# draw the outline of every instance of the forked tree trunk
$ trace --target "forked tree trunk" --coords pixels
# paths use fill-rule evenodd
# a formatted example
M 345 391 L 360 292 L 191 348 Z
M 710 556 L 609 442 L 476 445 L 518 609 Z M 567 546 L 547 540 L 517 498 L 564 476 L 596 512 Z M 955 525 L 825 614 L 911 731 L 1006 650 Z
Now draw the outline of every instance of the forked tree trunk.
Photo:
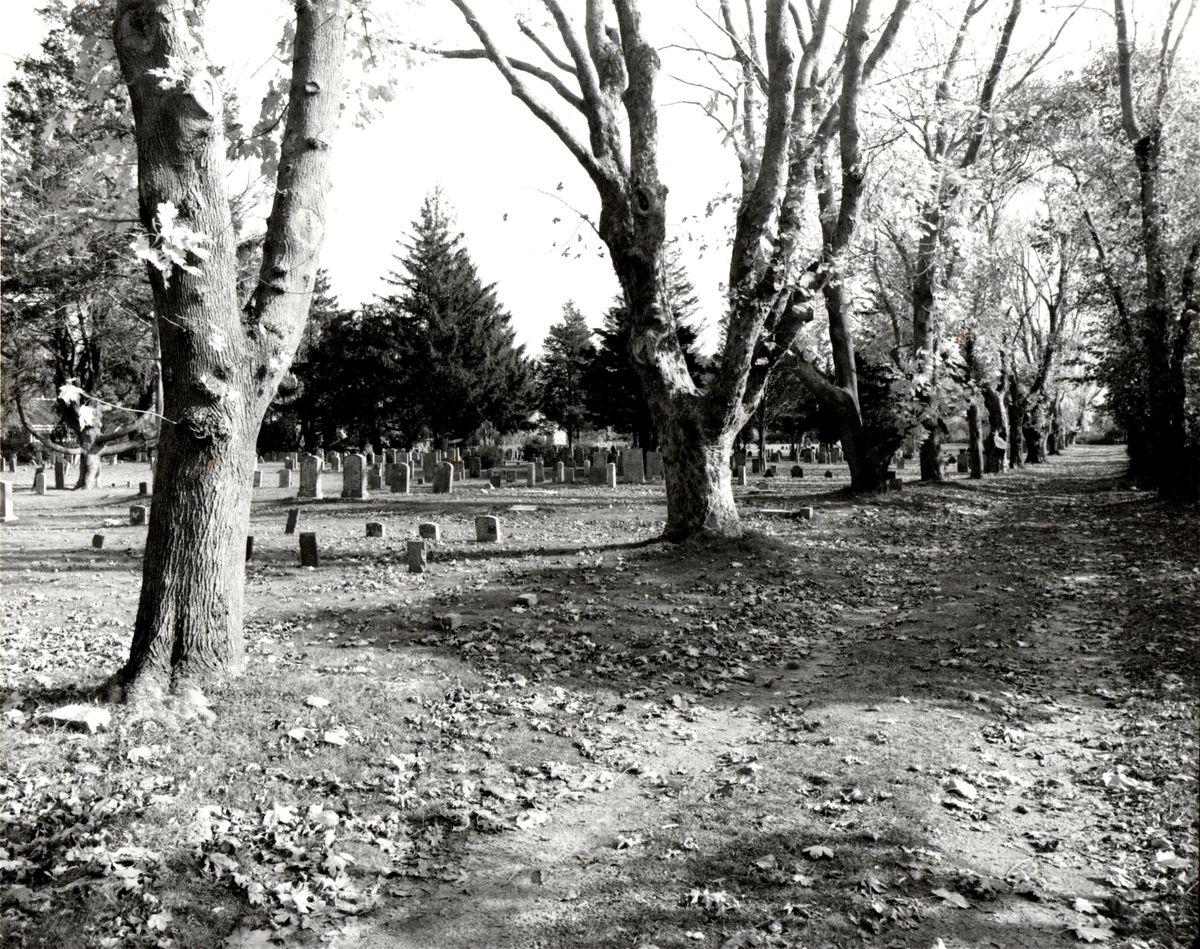
M 98 488 L 99 484 L 102 456 L 98 453 L 82 451 L 78 456 L 79 462 L 79 470 L 75 486 L 78 490 Z
M 206 237 L 208 257 L 188 260 L 195 271 L 149 269 L 159 327 L 164 385 L 164 416 L 155 471 L 155 491 L 144 557 L 142 589 L 129 658 L 119 677 L 128 699 L 187 686 L 243 668 L 242 619 L 244 548 L 259 424 L 298 346 L 309 306 L 324 228 L 330 141 L 337 122 L 346 15 L 340 0 L 295 0 L 296 24 L 291 82 L 275 197 L 268 223 L 258 284 L 243 310 L 237 290 L 237 259 L 227 191 L 222 99 L 182 5 L 168 0 L 119 0 L 113 36 L 132 103 L 139 163 L 139 202 L 143 224 L 156 240 L 156 215 L 166 201 L 176 205 L 179 223 Z M 164 69 L 176 80 L 163 82 Z

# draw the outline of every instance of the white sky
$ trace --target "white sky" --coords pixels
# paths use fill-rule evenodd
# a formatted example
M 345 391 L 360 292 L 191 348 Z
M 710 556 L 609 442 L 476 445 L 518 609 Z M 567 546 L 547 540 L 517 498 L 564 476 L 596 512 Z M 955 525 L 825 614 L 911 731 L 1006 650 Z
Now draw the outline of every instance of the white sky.
M 404 236 L 426 192 L 441 184 L 483 278 L 497 284 L 499 300 L 512 314 L 519 341 L 535 351 L 566 300 L 572 298 L 595 326 L 618 289 L 603 245 L 570 207 L 596 217 L 599 201 L 588 179 L 554 136 L 513 97 L 495 69 L 484 61 L 424 61 L 397 75 L 394 100 L 368 128 L 344 127 L 335 143 L 329 227 L 322 260 L 344 305 L 357 305 L 379 290 L 398 238 Z M 702 220 L 706 203 L 732 186 L 738 174 L 733 153 L 719 143 L 717 126 L 695 106 L 672 105 L 662 109 L 660 169 L 670 190 L 668 209 L 673 234 L 688 240 L 688 269 L 705 307 L 708 326 L 716 327 L 721 307 L 720 284 L 728 265 L 719 236 L 731 213 L 727 206 L 711 221 Z M 292 6 L 282 0 L 209 0 L 209 58 L 228 67 L 227 76 L 241 87 L 251 119 L 257 115 L 257 89 L 266 81 L 273 44 Z M 424 5 L 378 0 L 388 34 L 429 44 L 476 46 L 455 10 L 445 0 L 427 0 Z M 16 57 L 35 51 L 44 29 L 35 11 L 42 0 L 1 0 L 0 81 L 9 78 Z M 649 34 L 657 43 L 689 42 L 680 25 L 709 40 L 713 31 L 690 0 L 649 0 L 643 5 Z M 1092 15 L 1069 34 L 1065 47 L 1081 53 L 1091 42 L 1110 43 L 1111 20 Z M 513 3 L 476 0 L 475 9 L 495 34 L 510 37 Z M 1058 2 L 1041 1 L 1024 18 L 1031 37 L 1047 28 Z M 666 56 L 659 97 L 662 103 L 696 96 L 668 78 L 674 63 Z M 928 14 L 956 18 L 962 6 L 958 0 L 927 0 Z M 518 38 L 506 44 L 510 54 L 537 60 L 537 50 Z M 1137 0 L 1137 13 L 1153 16 L 1168 0 Z

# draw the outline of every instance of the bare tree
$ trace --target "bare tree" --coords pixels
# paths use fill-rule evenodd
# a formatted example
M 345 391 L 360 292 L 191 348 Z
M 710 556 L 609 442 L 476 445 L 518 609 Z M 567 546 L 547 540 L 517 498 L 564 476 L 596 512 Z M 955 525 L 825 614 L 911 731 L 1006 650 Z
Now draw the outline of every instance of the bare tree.
M 556 135 L 592 180 L 601 202 L 598 232 L 607 247 L 632 318 L 632 354 L 662 440 L 668 502 L 667 537 L 678 540 L 701 534 L 732 534 L 741 529 L 731 489 L 730 465 L 733 441 L 759 404 L 772 367 L 812 317 L 816 296 L 827 276 L 820 253 L 805 258 L 799 239 L 804 192 L 811 181 L 814 155 L 840 126 L 846 108 L 854 110 L 863 76 L 887 51 L 909 2 L 900 0 L 868 55 L 868 0 L 854 3 L 836 70 L 842 80 L 841 96 L 832 105 L 821 102 L 818 57 L 828 30 L 830 0 L 801 7 L 781 0 L 767 0 L 760 43 L 753 17 L 744 43 L 730 30 L 743 76 L 742 188 L 732 245 L 729 273 L 729 313 L 719 367 L 703 387 L 689 373 L 663 289 L 667 191 L 658 166 L 658 111 L 655 88 L 660 66 L 658 53 L 645 35 L 637 0 L 586 0 L 582 35 L 557 0 L 543 0 L 566 54 L 560 55 L 526 26 L 557 81 L 543 83 L 587 123 L 583 138 L 535 93 L 528 78 L 545 79 L 508 58 L 466 0 L 452 0 L 482 45 L 481 53 L 501 72 L 514 95 Z M 843 228 L 853 226 L 861 172 L 854 147 L 841 148 Z M 764 101 L 761 127 L 752 125 L 758 96 Z M 605 22 L 608 10 L 615 12 L 616 27 Z

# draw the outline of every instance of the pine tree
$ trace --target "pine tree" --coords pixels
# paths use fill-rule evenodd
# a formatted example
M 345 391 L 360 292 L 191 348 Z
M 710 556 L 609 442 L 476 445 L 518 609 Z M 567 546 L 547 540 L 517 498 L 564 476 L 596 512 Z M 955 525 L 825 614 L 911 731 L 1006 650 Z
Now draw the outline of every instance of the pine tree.
M 642 392 L 639 376 L 634 366 L 630 346 L 631 331 L 628 311 L 623 301 L 618 299 L 605 315 L 602 327 L 597 330 L 599 344 L 586 374 L 587 399 L 592 419 L 597 425 L 632 434 L 637 445 L 648 450 L 657 449 L 659 436 L 652 420 L 649 405 Z M 699 331 L 699 300 L 683 265 L 681 255 L 673 245 L 667 253 L 666 282 L 667 303 L 675 313 L 678 323 L 678 338 L 693 377 L 697 379 L 702 361 L 697 346 Z
M 526 421 L 531 407 L 530 371 L 521 346 L 517 347 L 509 316 L 497 302 L 494 285 L 483 284 L 463 244 L 463 235 L 452 231 L 453 222 L 437 190 L 425 199 L 404 254 L 396 257 L 401 269 L 390 274 L 386 280 L 399 291 L 382 299 L 378 308 L 395 320 L 395 355 L 403 380 L 394 380 L 411 405 L 418 408 L 422 423 L 434 440 L 467 438 L 486 420 L 501 430 L 515 429 Z
M 565 429 L 569 445 L 574 445 L 579 435 L 580 427 L 588 416 L 585 382 L 585 374 L 595 355 L 590 328 L 572 300 L 563 306 L 561 321 L 551 326 L 543 344 L 544 354 L 538 368 L 538 380 L 541 391 L 541 409 L 546 418 Z

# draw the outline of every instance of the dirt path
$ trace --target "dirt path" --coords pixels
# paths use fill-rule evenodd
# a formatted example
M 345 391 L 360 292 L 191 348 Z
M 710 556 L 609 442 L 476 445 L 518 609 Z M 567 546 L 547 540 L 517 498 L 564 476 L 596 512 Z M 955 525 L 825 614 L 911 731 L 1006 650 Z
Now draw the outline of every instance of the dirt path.
M 119 526 L 124 494 L 19 500 L 23 520 L 4 534 L 4 620 L 0 627 L 0 676 L 7 727 L 0 735 L 0 880 L 11 887 L 0 920 L 14 946 L 136 945 L 239 946 L 326 944 L 367 949 L 463 949 L 467 947 L 1020 946 L 1188 947 L 1196 935 L 1197 643 L 1200 627 L 1200 516 L 1167 510 L 1121 483 L 1119 450 L 1078 448 L 1038 469 L 849 502 L 823 482 L 761 481 L 740 498 L 754 536 L 713 549 L 657 544 L 663 513 L 660 489 L 501 492 L 305 505 L 302 521 L 322 537 L 323 567 L 300 571 L 280 523 L 289 500 L 266 493 L 255 505 L 256 561 L 248 568 L 250 675 L 210 694 L 219 715 L 212 726 L 132 717 L 94 735 L 48 730 L 38 717 L 120 662 L 136 595 L 139 530 Z M 414 577 L 403 570 L 403 537 L 422 519 L 440 520 L 445 537 L 433 571 Z M 485 549 L 470 542 L 470 515 L 487 510 L 505 517 L 506 543 Z M 364 516 L 389 522 L 386 544 L 362 539 Z M 811 523 L 758 512 L 813 504 Z M 87 548 L 96 528 L 109 534 L 103 551 Z

